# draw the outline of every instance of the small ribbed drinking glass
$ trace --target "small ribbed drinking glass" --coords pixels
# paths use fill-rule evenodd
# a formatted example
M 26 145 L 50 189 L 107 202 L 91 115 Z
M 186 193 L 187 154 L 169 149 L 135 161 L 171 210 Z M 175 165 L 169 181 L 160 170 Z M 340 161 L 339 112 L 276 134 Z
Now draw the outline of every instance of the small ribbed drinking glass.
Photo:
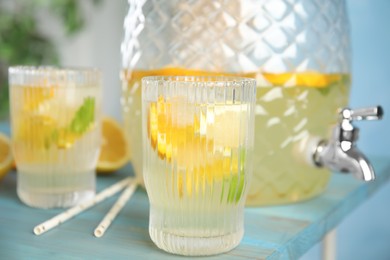
M 9 68 L 10 107 L 12 134 L 12 144 L 17 170 L 17 193 L 22 202 L 30 206 L 42 208 L 69 207 L 95 196 L 95 170 L 98 158 L 101 141 L 101 128 L 100 124 L 101 112 L 101 73 L 95 69 L 75 69 L 48 67 L 34 67 L 18 66 Z
M 160 248 L 171 253 L 185 255 L 210 255 L 229 251 L 240 243 L 244 233 L 243 214 L 245 199 L 252 172 L 252 159 L 254 124 L 254 109 L 256 88 L 255 80 L 236 77 L 196 77 L 192 76 L 174 77 L 157 77 L 144 77 L 142 83 L 143 143 L 143 170 L 145 185 L 150 203 L 150 212 L 149 233 L 154 243 Z

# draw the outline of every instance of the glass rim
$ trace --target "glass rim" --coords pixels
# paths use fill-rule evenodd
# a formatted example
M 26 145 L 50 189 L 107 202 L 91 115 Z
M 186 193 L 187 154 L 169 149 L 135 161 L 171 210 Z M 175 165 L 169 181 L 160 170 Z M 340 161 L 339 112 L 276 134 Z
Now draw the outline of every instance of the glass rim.
M 8 69 L 9 74 L 29 74 L 40 75 L 45 76 L 43 75 L 64 74 L 78 74 L 82 73 L 87 74 L 95 74 L 97 75 L 102 73 L 100 69 L 95 67 L 71 67 L 73 66 L 68 67 L 64 66 L 64 67 L 60 66 L 42 65 L 37 66 L 29 65 L 17 65 L 13 66 L 10 66 Z
M 256 80 L 253 78 L 244 77 L 236 76 L 226 76 L 220 75 L 216 76 L 210 75 L 211 76 L 205 75 L 180 75 L 162 76 L 155 75 L 157 76 L 147 76 L 142 78 L 142 82 L 147 82 L 145 81 L 154 82 L 177 82 L 200 83 L 228 83 L 226 82 L 233 83 L 242 83 L 246 84 L 251 83 L 256 85 Z
M 102 85 L 102 73 L 100 69 L 94 68 L 82 67 L 78 68 L 74 67 L 45 66 L 21 66 L 10 66 L 8 69 L 8 79 L 9 87 L 22 86 L 37 87 L 52 87 L 54 84 L 58 87 L 67 87 L 71 86 L 82 87 L 86 87 L 90 85 Z

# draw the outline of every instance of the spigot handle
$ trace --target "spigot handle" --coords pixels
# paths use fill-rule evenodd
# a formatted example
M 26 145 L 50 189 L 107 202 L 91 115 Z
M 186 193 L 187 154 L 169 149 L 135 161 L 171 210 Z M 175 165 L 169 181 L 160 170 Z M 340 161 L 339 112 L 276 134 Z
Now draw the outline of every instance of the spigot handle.
M 345 108 L 340 112 L 342 119 L 353 120 L 359 121 L 362 120 L 378 120 L 382 118 L 384 113 L 382 107 L 380 106 L 376 106 L 374 107 L 370 107 L 354 109 Z
M 356 142 L 358 138 L 359 129 L 352 124 L 352 120 L 377 120 L 383 118 L 383 110 L 381 106 L 374 107 L 370 107 L 356 109 L 344 108 L 339 113 L 340 116 L 338 124 L 334 126 L 332 134 L 329 140 L 320 140 L 314 150 L 311 147 L 312 155 L 312 160 L 317 167 L 326 167 L 337 172 L 348 172 L 353 173 L 358 178 L 367 181 L 373 180 L 375 176 L 374 170 L 368 160 L 364 155 L 356 146 Z

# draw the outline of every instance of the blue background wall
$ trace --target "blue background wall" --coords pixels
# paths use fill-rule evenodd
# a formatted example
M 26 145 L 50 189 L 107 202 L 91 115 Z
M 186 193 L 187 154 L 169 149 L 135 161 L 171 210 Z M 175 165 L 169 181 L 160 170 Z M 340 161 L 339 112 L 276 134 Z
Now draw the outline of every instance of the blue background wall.
M 347 0 L 351 27 L 352 53 L 352 76 L 353 80 L 350 103 L 351 107 L 361 107 L 381 104 L 385 112 L 384 120 L 375 122 L 361 122 L 357 123 L 361 130 L 358 145 L 368 156 L 379 155 L 390 158 L 390 51 L 390 0 Z M 390 259 L 390 185 L 388 184 L 375 195 L 351 214 L 348 218 L 343 221 L 337 230 L 337 259 Z M 318 244 L 301 259 L 320 259 L 321 249 Z
M 390 0 L 348 0 L 348 6 L 351 28 L 352 52 L 352 77 L 351 106 L 354 107 L 381 104 L 385 111 L 385 117 L 382 122 L 362 122 L 358 124 L 361 126 L 361 139 L 358 144 L 370 154 L 390 155 L 390 81 Z

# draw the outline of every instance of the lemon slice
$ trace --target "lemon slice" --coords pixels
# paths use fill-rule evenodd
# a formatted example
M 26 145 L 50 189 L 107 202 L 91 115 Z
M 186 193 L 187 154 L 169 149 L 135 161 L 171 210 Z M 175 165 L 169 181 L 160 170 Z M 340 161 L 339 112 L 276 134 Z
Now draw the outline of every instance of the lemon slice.
M 299 86 L 317 88 L 325 88 L 331 84 L 337 82 L 341 79 L 342 75 L 338 74 L 324 74 L 316 72 L 312 72 L 308 72 L 290 73 L 291 72 L 285 73 L 262 73 L 263 77 L 270 83 L 275 86 Z
M 0 181 L 7 174 L 12 167 L 13 163 L 13 158 L 11 150 L 11 144 L 10 139 L 6 136 L 4 134 L 0 133 Z
M 161 95 L 156 102 L 150 102 L 147 113 L 147 131 L 151 147 L 162 161 L 175 164 L 177 168 L 186 169 L 186 178 L 181 174 L 177 174 L 177 188 L 180 199 L 186 194 L 190 197 L 193 192 L 198 192 L 205 189 L 206 182 L 211 185 L 216 182 L 227 184 L 228 199 L 229 203 L 237 202 L 242 194 L 244 182 L 244 163 L 245 153 L 237 154 L 232 154 L 232 150 L 239 150 L 245 136 L 239 133 L 247 131 L 246 127 L 248 108 L 248 104 L 229 104 L 206 107 L 207 112 L 196 112 L 196 104 L 190 105 L 180 104 L 185 101 L 178 98 L 165 101 Z M 214 149 L 224 149 L 223 154 L 219 151 L 217 155 Z
M 106 174 L 111 173 L 119 169 L 125 165 L 129 160 L 129 154 L 124 132 L 122 126 L 116 121 L 112 118 L 106 117 L 102 119 L 102 142 L 100 154 L 97 166 L 97 172 L 99 173 Z

